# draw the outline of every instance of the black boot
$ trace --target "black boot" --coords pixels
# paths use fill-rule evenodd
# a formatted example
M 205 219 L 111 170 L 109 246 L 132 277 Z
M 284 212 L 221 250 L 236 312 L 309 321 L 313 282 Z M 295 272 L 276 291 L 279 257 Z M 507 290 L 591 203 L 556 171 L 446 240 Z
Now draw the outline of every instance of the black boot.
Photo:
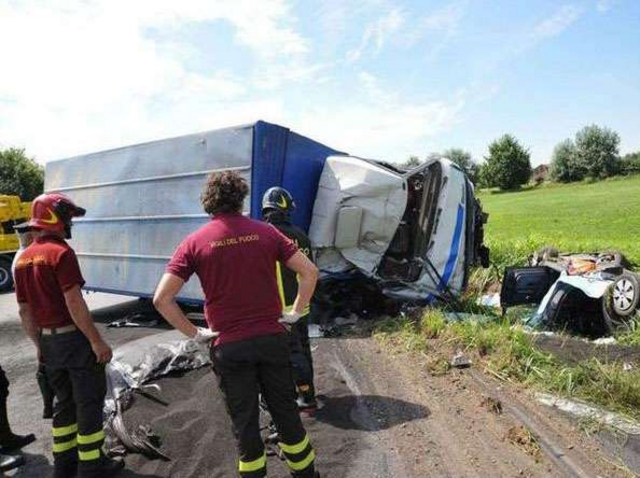
M 35 441 L 35 435 L 31 434 L 23 436 L 14 434 L 11 430 L 9 423 L 7 414 L 6 397 L 0 399 L 0 450 L 4 453 L 17 450 Z
M 78 464 L 76 460 L 70 460 L 65 463 L 58 462 L 54 464 L 54 471 L 53 478 L 73 478 L 77 476 L 78 472 Z
M 124 461 L 118 459 L 114 459 L 102 456 L 96 466 L 86 467 L 81 464 L 78 469 L 79 473 L 78 474 L 79 478 L 108 478 L 117 476 L 124 467 Z
M 0 453 L 0 473 L 14 469 L 19 467 L 23 465 L 25 461 L 23 456 L 19 456 L 1 455 Z

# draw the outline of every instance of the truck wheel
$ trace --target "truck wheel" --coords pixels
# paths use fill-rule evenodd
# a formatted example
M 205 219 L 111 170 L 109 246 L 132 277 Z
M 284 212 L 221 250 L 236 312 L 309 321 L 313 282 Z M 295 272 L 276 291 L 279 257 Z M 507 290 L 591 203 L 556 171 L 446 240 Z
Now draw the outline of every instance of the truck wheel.
M 606 324 L 611 332 L 628 330 L 637 312 L 638 306 L 640 302 L 640 281 L 637 275 L 629 272 L 624 272 L 610 285 L 609 289 L 603 298 L 603 313 Z
M 11 263 L 9 260 L 0 257 L 0 292 L 6 292 L 11 290 L 13 285 L 13 280 L 11 272 Z

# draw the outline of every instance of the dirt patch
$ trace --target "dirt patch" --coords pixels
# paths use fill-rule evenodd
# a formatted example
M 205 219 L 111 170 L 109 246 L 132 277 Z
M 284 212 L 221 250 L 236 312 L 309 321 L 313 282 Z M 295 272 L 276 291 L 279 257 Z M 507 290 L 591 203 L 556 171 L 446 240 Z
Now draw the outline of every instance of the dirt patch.
M 536 461 L 540 459 L 541 455 L 541 450 L 537 440 L 531 432 L 525 427 L 520 425 L 509 428 L 506 438 L 511 444 L 519 448 L 536 459 Z
M 501 401 L 489 396 L 483 398 L 481 405 L 488 411 L 499 415 L 502 414 L 503 409 Z
M 551 353 L 563 362 L 572 365 L 594 358 L 604 363 L 616 362 L 621 363 L 627 362 L 633 364 L 640 365 L 640 347 L 616 344 L 598 344 L 577 338 L 559 335 L 542 335 L 535 336 L 534 345 L 541 350 Z

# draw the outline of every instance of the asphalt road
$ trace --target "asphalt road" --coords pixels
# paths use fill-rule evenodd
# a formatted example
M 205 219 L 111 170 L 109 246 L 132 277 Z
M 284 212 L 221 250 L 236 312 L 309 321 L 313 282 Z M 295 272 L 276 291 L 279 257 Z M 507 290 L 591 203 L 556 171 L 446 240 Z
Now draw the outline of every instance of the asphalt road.
M 478 381 L 481 371 L 455 371 L 443 376 L 430 376 L 419 357 L 392 353 L 368 336 L 314 340 L 317 385 L 325 405 L 315 418 L 305 423 L 318 453 L 318 466 L 326 476 L 337 478 L 385 478 L 509 476 L 550 477 L 620 477 L 628 475 L 594 438 L 579 432 L 565 418 L 530 401 L 520 389 L 492 381 L 488 376 Z M 185 375 L 164 379 L 164 396 L 172 406 L 160 407 L 155 403 L 138 402 L 144 407 L 140 414 L 163 439 L 163 446 L 173 458 L 170 463 L 152 462 L 139 455 L 129 455 L 123 478 L 183 478 L 218 476 L 226 478 L 235 467 L 235 453 L 230 452 L 232 437 L 227 415 L 210 370 L 205 369 Z M 9 476 L 37 478 L 51 476 L 50 422 L 41 419 L 42 405 L 35 377 L 36 365 L 35 350 L 22 331 L 13 294 L 0 295 L 0 361 L 11 382 L 9 408 L 12 425 L 16 433 L 35 433 L 38 440 L 24 449 L 27 465 Z M 114 347 L 167 330 L 165 326 L 150 328 L 106 328 L 104 324 L 150 308 L 147 304 L 124 297 L 90 294 L 87 300 L 98 326 L 106 340 Z M 541 451 L 533 453 L 508 439 L 510 431 L 524 424 L 538 435 Z M 498 415 L 482 404 L 488 395 L 499 397 L 505 412 Z M 287 474 L 283 464 L 271 456 L 270 467 L 279 477 Z M 216 450 L 216 444 L 225 446 Z
M 8 407 L 10 419 L 14 432 L 22 434 L 35 433 L 37 440 L 23 450 L 28 464 L 18 471 L 8 473 L 7 476 L 43 477 L 48 476 L 52 468 L 50 420 L 42 420 L 42 404 L 35 377 L 37 366 L 36 355 L 34 346 L 24 333 L 21 326 L 14 293 L 0 294 L 0 362 L 11 383 Z M 94 293 L 84 295 L 99 329 L 105 339 L 113 348 L 141 337 L 167 330 L 164 328 L 107 328 L 105 324 L 137 312 L 148 310 L 148 305 L 130 297 Z

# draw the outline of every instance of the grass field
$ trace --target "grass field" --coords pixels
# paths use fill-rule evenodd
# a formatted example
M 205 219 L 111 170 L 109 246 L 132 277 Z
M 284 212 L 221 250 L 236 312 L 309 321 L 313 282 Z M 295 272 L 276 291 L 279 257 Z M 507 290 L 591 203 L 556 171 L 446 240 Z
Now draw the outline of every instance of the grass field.
M 500 192 L 482 191 L 478 193 L 485 211 L 490 214 L 486 236 L 487 242 L 492 251 L 492 261 L 500 267 L 524 262 L 529 254 L 540 248 L 548 245 L 557 247 L 563 252 L 582 252 L 619 250 L 633 262 L 640 265 L 640 175 L 590 183 L 580 183 L 565 185 L 546 185 L 516 192 Z

